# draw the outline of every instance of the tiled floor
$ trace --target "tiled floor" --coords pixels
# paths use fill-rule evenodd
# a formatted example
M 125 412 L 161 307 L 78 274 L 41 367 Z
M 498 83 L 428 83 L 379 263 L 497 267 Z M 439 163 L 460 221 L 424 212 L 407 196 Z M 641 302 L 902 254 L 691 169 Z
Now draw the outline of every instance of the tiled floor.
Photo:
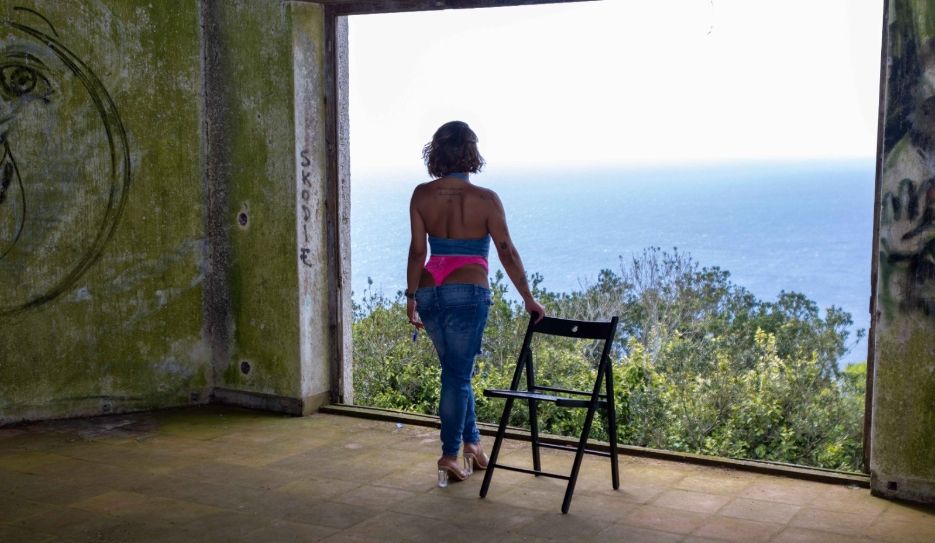
M 0 430 L 0 541 L 14 543 L 57 541 L 174 542 L 282 542 L 457 541 L 482 542 L 542 541 L 711 542 L 821 542 L 880 541 L 906 543 L 935 541 L 935 511 L 872 498 L 867 490 L 672 462 L 621 457 L 621 490 L 610 489 L 608 459 L 586 456 L 570 515 L 559 514 L 564 482 L 498 470 L 487 499 L 477 499 L 481 477 L 437 489 L 434 466 L 438 449 L 437 430 L 330 415 L 290 418 L 230 408 L 210 407 L 37 424 Z M 545 450 L 543 464 L 554 469 L 568 469 L 571 454 Z M 528 445 L 516 443 L 503 451 L 514 463 L 528 462 Z

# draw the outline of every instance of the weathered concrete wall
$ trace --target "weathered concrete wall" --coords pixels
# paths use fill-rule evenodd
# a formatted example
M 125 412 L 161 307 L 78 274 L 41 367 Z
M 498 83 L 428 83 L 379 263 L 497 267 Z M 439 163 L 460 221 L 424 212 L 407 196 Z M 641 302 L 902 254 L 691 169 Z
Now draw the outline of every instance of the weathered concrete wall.
M 202 249 L 201 56 L 199 12 L 197 2 L 152 2 L 141 0 L 89 0 L 79 1 L 0 0 L 0 331 L 0 421 L 79 415 L 206 401 L 210 386 L 209 350 L 202 336 Z
M 928 0 L 890 0 L 888 8 L 887 49 L 887 71 L 885 84 L 884 145 L 881 191 L 879 265 L 876 306 L 878 310 L 877 322 L 871 443 L 871 482 L 874 493 L 919 501 L 935 502 L 935 9 Z
M 213 358 L 217 397 L 226 401 L 305 412 L 321 403 L 329 391 L 326 280 L 323 199 L 325 177 L 321 83 L 323 15 L 320 5 L 259 0 L 205 2 L 208 180 L 210 286 L 206 303 L 207 317 L 214 341 Z
M 348 404 L 353 404 L 352 312 L 353 308 L 351 288 L 352 282 L 351 255 L 351 189 L 349 95 L 349 38 L 347 17 L 337 17 L 335 28 L 335 46 L 337 101 L 337 134 L 338 142 L 336 164 L 339 200 L 338 204 L 339 212 L 338 236 L 341 241 L 339 255 L 340 259 L 339 298 L 343 314 L 345 318 L 342 324 L 343 333 L 334 339 L 342 341 L 341 350 L 342 358 L 339 370 L 342 374 L 339 383 L 339 401 Z
M 218 400 L 297 413 L 310 411 L 328 399 L 330 386 L 325 209 L 325 158 L 323 104 L 323 9 L 317 4 L 260 0 L 150 2 L 146 0 L 0 1 L 0 422 L 93 414 Z
M 330 337 L 328 295 L 327 290 L 329 270 L 326 238 L 328 197 L 326 187 L 327 148 L 325 143 L 324 76 L 324 15 L 321 6 L 304 3 L 290 3 L 289 8 L 292 18 L 292 49 L 295 105 L 294 122 L 294 181 L 294 191 L 297 256 L 295 260 L 299 282 L 298 297 L 299 305 L 301 394 L 305 412 L 315 409 L 330 398 L 331 382 L 331 368 L 329 363 L 334 339 Z

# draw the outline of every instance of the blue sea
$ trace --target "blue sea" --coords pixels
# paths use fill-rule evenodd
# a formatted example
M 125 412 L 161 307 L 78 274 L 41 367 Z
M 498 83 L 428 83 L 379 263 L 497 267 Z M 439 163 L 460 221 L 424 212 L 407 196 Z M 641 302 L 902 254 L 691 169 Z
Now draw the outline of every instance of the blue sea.
M 555 170 L 490 170 L 473 177 L 472 182 L 497 190 L 506 209 L 511 234 L 529 272 L 543 275 L 543 287 L 553 291 L 573 291 L 595 281 L 601 269 L 620 270 L 621 258 L 627 260 L 651 246 L 688 253 L 701 265 L 729 270 L 733 283 L 744 287 L 763 300 L 775 300 L 780 291 L 800 291 L 824 309 L 834 304 L 852 314 L 851 352 L 842 359 L 841 364 L 866 360 L 866 341 L 855 342 L 856 329 L 868 329 L 874 181 L 874 159 L 827 162 L 706 164 Z M 372 288 L 391 297 L 405 288 L 405 265 L 409 241 L 408 202 L 413 186 L 428 179 L 419 174 L 371 175 L 354 173 L 351 202 L 352 285 L 355 299 L 360 299 L 372 279 Z M 491 258 L 491 273 L 501 268 L 495 256 Z

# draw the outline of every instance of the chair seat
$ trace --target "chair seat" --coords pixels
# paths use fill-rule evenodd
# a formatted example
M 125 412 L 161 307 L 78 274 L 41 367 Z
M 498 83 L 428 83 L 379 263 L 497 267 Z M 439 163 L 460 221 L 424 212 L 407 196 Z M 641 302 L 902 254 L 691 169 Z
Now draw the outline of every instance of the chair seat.
M 537 400 L 555 403 L 557 406 L 573 408 L 585 408 L 589 407 L 590 399 L 571 398 L 534 392 L 522 391 L 517 391 L 506 389 L 485 389 L 482 394 L 486 397 L 523 399 L 526 400 Z M 598 400 L 598 406 L 606 406 L 607 402 L 604 400 Z

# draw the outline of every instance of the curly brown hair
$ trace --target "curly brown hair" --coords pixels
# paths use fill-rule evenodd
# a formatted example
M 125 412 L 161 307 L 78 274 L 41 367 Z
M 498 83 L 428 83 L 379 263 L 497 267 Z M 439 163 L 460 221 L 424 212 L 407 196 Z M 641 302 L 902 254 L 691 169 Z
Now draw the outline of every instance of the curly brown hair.
M 478 137 L 464 121 L 451 121 L 438 128 L 433 136 L 432 140 L 423 147 L 422 156 L 429 174 L 434 177 L 442 177 L 455 172 L 478 173 L 483 167 L 485 163 L 477 148 Z

